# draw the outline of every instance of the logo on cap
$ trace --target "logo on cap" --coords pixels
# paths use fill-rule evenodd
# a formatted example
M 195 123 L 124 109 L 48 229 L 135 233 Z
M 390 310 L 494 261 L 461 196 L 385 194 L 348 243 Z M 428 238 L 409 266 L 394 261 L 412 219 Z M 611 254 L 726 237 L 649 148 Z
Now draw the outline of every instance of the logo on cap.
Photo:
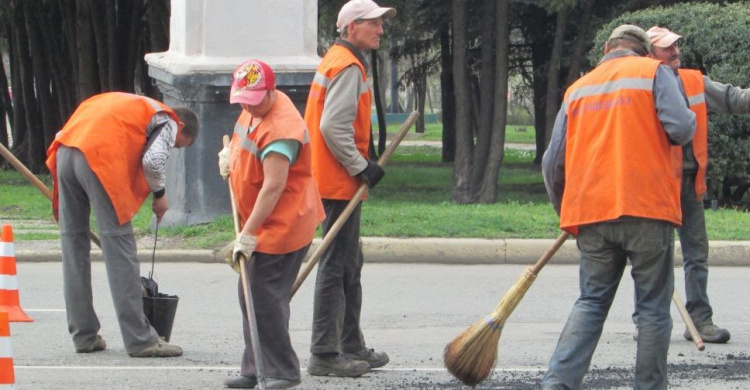
M 239 89 L 235 92 L 241 92 L 241 89 L 257 87 L 262 81 L 263 77 L 263 73 L 261 67 L 257 64 L 251 64 L 237 71 L 236 75 L 235 73 L 236 84 Z

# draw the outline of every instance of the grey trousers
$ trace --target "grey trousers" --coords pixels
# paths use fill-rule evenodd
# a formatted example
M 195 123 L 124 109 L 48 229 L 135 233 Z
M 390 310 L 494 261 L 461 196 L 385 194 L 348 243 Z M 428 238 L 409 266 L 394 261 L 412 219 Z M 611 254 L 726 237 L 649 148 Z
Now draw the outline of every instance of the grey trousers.
M 136 244 L 131 223 L 119 225 L 113 205 L 99 180 L 90 168 L 83 154 L 78 149 L 61 146 L 57 152 L 57 175 L 59 194 L 59 214 L 65 299 L 69 331 L 76 349 L 85 349 L 92 345 L 100 328 L 100 323 L 94 310 L 91 283 L 90 240 L 88 234 L 90 227 L 89 219 L 92 208 L 96 219 L 112 297 L 124 344 L 128 353 L 137 352 L 155 343 L 159 336 L 149 323 L 143 311 L 142 292 L 140 277 L 140 265 L 136 255 Z
M 290 303 L 289 296 L 294 282 L 299 272 L 301 264 L 309 249 L 309 244 L 301 249 L 284 255 L 273 255 L 255 252 L 252 259 L 245 268 L 246 276 L 251 289 L 263 359 L 265 377 L 295 380 L 300 378 L 300 367 L 298 358 L 292 346 L 289 333 Z M 239 278 L 238 291 L 243 320 L 243 331 L 245 346 L 241 366 L 241 375 L 251 377 L 257 374 L 242 284 L 242 278 Z
M 708 261 L 709 247 L 706 228 L 703 201 L 697 198 L 695 192 L 695 173 L 689 174 L 684 172 L 681 191 L 682 225 L 678 230 L 683 255 L 686 296 L 686 307 L 695 325 L 699 327 L 713 323 L 712 319 L 713 313 L 707 293 L 708 267 Z
M 360 280 L 363 261 L 360 238 L 361 201 L 354 210 L 330 245 L 325 251 L 319 262 L 314 295 L 314 314 L 311 338 L 311 353 L 357 352 L 365 348 L 365 340 L 360 328 L 360 316 L 362 301 L 362 290 Z M 334 224 L 349 201 L 323 199 L 326 217 L 322 225 L 325 234 Z

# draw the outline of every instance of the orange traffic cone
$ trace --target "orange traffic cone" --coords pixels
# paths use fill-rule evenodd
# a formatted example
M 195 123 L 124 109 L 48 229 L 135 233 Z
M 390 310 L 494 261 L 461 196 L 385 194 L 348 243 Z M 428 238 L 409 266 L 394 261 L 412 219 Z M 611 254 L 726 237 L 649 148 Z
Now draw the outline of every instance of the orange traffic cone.
M 12 389 L 15 382 L 13 357 L 10 333 L 10 326 L 8 314 L 7 312 L 0 311 L 0 389 Z
M 10 322 L 33 322 L 33 319 L 24 312 L 20 306 L 18 288 L 18 283 L 16 275 L 16 266 L 12 228 L 11 224 L 3 224 L 0 245 L 0 311 L 6 311 Z

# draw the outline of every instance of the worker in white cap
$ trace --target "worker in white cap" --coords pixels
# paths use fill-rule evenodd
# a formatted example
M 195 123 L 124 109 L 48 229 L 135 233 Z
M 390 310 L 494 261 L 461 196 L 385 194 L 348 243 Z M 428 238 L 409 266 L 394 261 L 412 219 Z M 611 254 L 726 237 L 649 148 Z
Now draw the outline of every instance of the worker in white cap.
M 365 51 L 376 50 L 384 33 L 383 21 L 395 17 L 396 9 L 379 6 L 371 0 L 351 0 L 341 7 L 336 25 L 340 35 L 321 61 L 311 87 L 304 116 L 310 132 L 312 151 L 312 170 L 325 208 L 326 218 L 322 225 L 324 234 L 334 225 L 363 182 L 372 188 L 383 178 L 384 170 L 369 155 L 371 132 L 371 93 L 367 83 Z M 356 377 L 389 363 L 388 354 L 367 347 L 360 325 L 360 315 L 362 303 L 362 287 L 360 282 L 363 259 L 360 241 L 360 223 L 362 202 L 358 204 L 322 256 L 319 263 L 314 295 L 314 308 L 311 341 L 311 356 L 306 369 L 311 375 Z
M 706 191 L 706 174 L 708 163 L 707 112 L 738 114 L 750 114 L 750 89 L 745 89 L 713 81 L 698 70 L 681 69 L 679 41 L 683 37 L 666 28 L 655 26 L 647 30 L 652 46 L 651 57 L 659 60 L 670 67 L 678 76 L 678 81 L 691 109 L 696 115 L 696 132 L 692 141 L 675 149 L 678 154 L 676 160 L 682 160 L 682 178 L 681 195 L 682 225 L 678 230 L 683 258 L 685 277 L 686 299 L 686 307 L 703 341 L 711 343 L 726 343 L 730 338 L 730 332 L 713 324 L 713 313 L 707 293 L 708 261 L 709 249 L 705 221 L 703 202 Z M 693 339 L 686 329 L 683 337 L 689 340 Z

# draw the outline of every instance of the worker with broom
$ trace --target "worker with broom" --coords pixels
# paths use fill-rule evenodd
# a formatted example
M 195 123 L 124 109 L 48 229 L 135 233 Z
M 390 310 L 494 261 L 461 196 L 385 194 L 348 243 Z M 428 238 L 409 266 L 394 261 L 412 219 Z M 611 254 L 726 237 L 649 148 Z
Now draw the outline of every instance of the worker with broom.
M 674 227 L 681 223 L 679 173 L 671 158 L 671 145 L 684 145 L 692 138 L 695 130 L 695 116 L 688 108 L 681 94 L 674 73 L 659 61 L 644 57 L 650 52 L 651 43 L 645 31 L 634 25 L 622 25 L 613 30 L 605 45 L 604 56 L 596 68 L 569 87 L 555 122 L 549 147 L 543 158 L 543 176 L 552 204 L 560 216 L 560 228 L 577 236 L 577 244 L 581 253 L 579 275 L 580 296 L 575 303 L 565 325 L 542 382 L 543 389 L 579 389 L 601 335 L 603 326 L 628 260 L 632 263 L 639 333 L 636 356 L 634 389 L 667 389 L 667 355 L 672 327 L 670 305 L 674 287 L 673 255 Z
M 235 126 L 230 145 L 219 153 L 219 172 L 225 179 L 229 177 L 240 219 L 241 230 L 237 237 L 233 252 L 234 267 L 239 272 L 239 258 L 252 259 L 245 268 L 249 284 L 244 286 L 240 277 L 239 294 L 245 343 L 240 376 L 228 379 L 224 384 L 230 388 L 254 388 L 258 383 L 256 368 L 243 288 L 250 288 L 257 322 L 257 331 L 262 342 L 262 356 L 266 389 L 280 389 L 293 387 L 300 384 L 300 364 L 292 345 L 288 330 L 290 315 L 289 294 L 302 262 L 308 251 L 318 224 L 324 219 L 324 211 L 311 172 L 311 148 L 306 124 L 288 96 L 275 89 L 275 73 L 266 63 L 258 60 L 248 60 L 234 70 L 229 103 L 241 105 L 242 110 Z
M 678 230 L 683 258 L 686 296 L 686 307 L 702 340 L 709 343 L 725 343 L 730 340 L 729 330 L 716 326 L 713 322 L 713 312 L 707 293 L 709 247 L 706 228 L 703 201 L 707 189 L 705 179 L 708 166 L 708 112 L 736 114 L 750 114 L 750 90 L 714 81 L 697 70 L 681 69 L 679 41 L 682 37 L 665 28 L 654 26 L 647 31 L 652 43 L 651 57 L 661 61 L 667 65 L 677 74 L 681 89 L 689 102 L 691 110 L 696 114 L 696 132 L 692 141 L 679 148 L 672 149 L 677 153 L 677 160 L 682 160 L 682 180 L 681 195 L 682 225 Z M 693 340 L 690 332 L 686 330 L 683 336 L 689 340 Z
M 64 289 L 68 326 L 77 353 L 86 353 L 104 350 L 107 342 L 98 334 L 100 324 L 92 304 L 89 225 L 90 212 L 93 208 L 101 239 L 101 245 L 113 300 L 126 350 L 131 357 L 169 357 L 182 355 L 182 349 L 159 338 L 157 331 L 150 325 L 143 310 L 141 278 L 131 220 L 149 194 L 153 194 L 152 207 L 158 223 L 168 208 L 165 186 L 166 163 L 171 149 L 190 146 L 198 135 L 199 123 L 196 114 L 187 108 L 171 108 L 151 98 L 122 92 L 111 92 L 93 96 L 80 104 L 49 147 L 46 162 L 54 182 L 53 212 L 60 225 Z
M 369 149 L 371 134 L 371 94 L 367 84 L 365 51 L 378 49 L 383 32 L 383 20 L 395 17 L 396 9 L 381 7 L 371 0 L 351 0 L 343 5 L 339 12 L 336 26 L 340 35 L 321 61 L 311 87 L 305 111 L 305 120 L 310 130 L 313 150 L 313 173 L 325 207 L 326 218 L 323 225 L 325 235 L 351 201 L 361 182 L 373 188 L 384 176 L 384 169 L 369 157 Z M 311 375 L 356 377 L 388 363 L 390 357 L 386 353 L 367 348 L 360 325 L 362 290 L 360 280 L 363 261 L 360 239 L 361 202 L 357 199 L 358 204 L 331 244 L 324 252 L 319 263 L 314 295 L 314 308 L 311 341 L 311 355 L 306 369 Z

